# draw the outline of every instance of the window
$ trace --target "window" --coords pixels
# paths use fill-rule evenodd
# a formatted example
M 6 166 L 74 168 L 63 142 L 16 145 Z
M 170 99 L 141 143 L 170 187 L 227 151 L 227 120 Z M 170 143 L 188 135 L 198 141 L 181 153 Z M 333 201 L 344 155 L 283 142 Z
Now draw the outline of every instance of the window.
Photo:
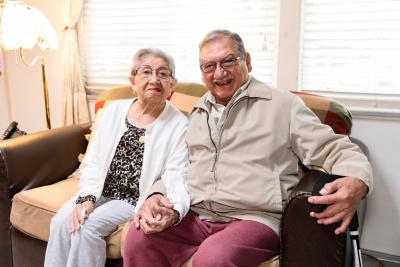
M 396 0 L 303 0 L 302 44 L 300 54 L 300 64 L 299 87 L 303 90 L 349 93 L 363 93 L 364 97 L 380 95 L 382 97 L 393 95 L 400 95 L 400 1 Z M 375 98 L 373 106 L 378 105 Z M 397 101 L 397 108 L 400 108 Z
M 127 77 L 132 56 L 137 49 L 148 46 L 161 48 L 174 57 L 177 69 L 177 77 L 179 81 L 202 82 L 198 62 L 198 44 L 206 33 L 212 29 L 225 28 L 238 32 L 242 37 L 252 57 L 253 70 L 252 74 L 259 79 L 283 90 L 298 90 L 311 91 L 334 97 L 353 110 L 382 111 L 400 115 L 400 15 L 400 0 L 313 0 L 291 1 L 265 0 L 205 0 L 201 1 L 187 0 L 152 0 L 144 1 L 122 0 L 84 0 L 82 27 L 84 34 L 80 35 L 82 67 L 86 86 L 89 90 L 117 84 L 128 84 Z
M 198 60 L 198 44 L 203 36 L 211 30 L 219 28 L 226 28 L 239 33 L 242 37 L 247 48 L 251 53 L 255 76 L 261 80 L 269 83 L 273 83 L 274 68 L 275 42 L 278 6 L 278 0 L 222 0 L 218 1 L 210 0 L 195 1 L 183 0 L 154 0 L 144 1 L 120 0 L 116 1 L 106 0 L 85 0 L 83 8 L 82 33 L 79 37 L 81 52 L 83 75 L 88 88 L 113 84 L 124 84 L 128 83 L 129 66 L 134 52 L 143 47 L 157 47 L 169 53 L 175 60 L 178 81 L 185 81 L 200 82 L 201 78 Z

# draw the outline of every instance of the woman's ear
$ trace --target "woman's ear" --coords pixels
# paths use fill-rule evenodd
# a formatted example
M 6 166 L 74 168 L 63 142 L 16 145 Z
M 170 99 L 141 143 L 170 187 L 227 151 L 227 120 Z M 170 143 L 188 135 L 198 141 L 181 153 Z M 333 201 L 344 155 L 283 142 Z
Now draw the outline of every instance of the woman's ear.
M 167 96 L 167 100 L 170 100 L 172 96 L 173 92 L 174 92 L 177 85 L 177 81 L 174 77 L 172 80 L 171 78 L 169 90 L 169 95 Z
M 170 84 L 171 88 L 171 91 L 174 91 L 177 85 L 177 79 L 173 78 L 173 80 L 172 78 Z
M 130 74 L 129 79 L 130 82 L 133 86 L 135 83 L 135 76 L 131 75 Z

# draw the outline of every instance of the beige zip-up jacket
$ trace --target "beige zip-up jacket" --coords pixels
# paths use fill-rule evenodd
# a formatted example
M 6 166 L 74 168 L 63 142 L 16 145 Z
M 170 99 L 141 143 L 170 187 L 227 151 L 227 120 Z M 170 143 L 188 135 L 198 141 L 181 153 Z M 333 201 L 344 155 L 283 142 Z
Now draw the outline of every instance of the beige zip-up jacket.
M 226 120 L 219 131 L 210 114 L 209 109 L 206 104 L 206 95 L 201 98 L 195 106 L 191 115 L 186 140 L 189 151 L 189 159 L 187 183 L 191 198 L 191 209 L 200 215 L 202 219 L 214 221 L 229 221 L 235 218 L 253 220 L 266 224 L 279 234 L 279 224 L 284 203 L 292 189 L 298 182 L 298 163 L 299 159 L 306 167 L 323 169 L 328 173 L 359 177 L 371 188 L 372 182 L 371 167 L 367 159 L 356 145 L 350 142 L 348 136 L 335 134 L 330 127 L 321 123 L 311 110 L 307 108 L 299 97 L 291 93 L 278 91 L 251 77 L 249 87 L 236 98 L 228 111 Z

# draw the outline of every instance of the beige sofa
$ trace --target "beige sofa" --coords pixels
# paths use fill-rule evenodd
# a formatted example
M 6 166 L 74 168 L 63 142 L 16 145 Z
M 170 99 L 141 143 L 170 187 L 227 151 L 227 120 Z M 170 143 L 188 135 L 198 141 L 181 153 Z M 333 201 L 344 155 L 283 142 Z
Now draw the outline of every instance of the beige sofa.
M 79 172 L 68 175 L 72 170 L 78 166 L 78 155 L 84 152 L 86 145 L 84 137 L 89 131 L 89 125 L 83 125 L 59 128 L 17 138 L 0 143 L 0 169 L 0 186 L 6 179 L 8 184 L 8 197 L 13 199 L 10 214 L 11 232 L 5 232 L 6 236 L 11 235 L 11 239 L 5 240 L 12 249 L 12 261 L 14 266 L 39 266 L 43 264 L 44 253 L 49 234 L 49 227 L 51 219 L 63 203 L 75 194 L 78 188 Z M 324 266 L 343 266 L 345 255 L 345 235 L 333 235 L 335 225 L 323 226 L 316 224 L 314 220 L 309 217 L 311 207 L 306 200 L 312 190 L 313 185 L 321 174 L 315 171 L 307 173 L 293 192 L 285 208 L 281 228 L 281 255 L 260 265 L 261 266 Z M 180 108 L 182 112 L 189 113 L 196 100 L 207 90 L 201 85 L 181 82 L 170 100 Z M 121 251 L 123 244 L 123 234 L 128 228 L 128 224 L 121 225 L 107 239 L 107 266 L 122 266 Z M 127 98 L 132 97 L 132 91 L 127 85 L 109 90 L 98 97 L 96 108 L 99 109 L 113 99 Z M 317 96 L 299 94 L 305 101 L 319 116 L 324 115 L 320 111 L 332 104 L 331 100 Z M 0 266 L 12 266 L 7 261 L 8 257 L 4 254 L 0 254 Z M 351 124 L 351 118 L 344 108 L 344 113 L 339 116 L 350 119 L 344 123 L 350 130 Z M 28 170 L 23 171 L 23 178 L 19 177 L 19 168 L 24 168 L 24 163 L 28 164 Z M 190 261 L 185 266 L 191 266 Z M 320 117 L 323 122 L 325 117 Z M 319 244 L 324 244 L 323 249 Z M 4 257 L 4 265 L 1 261 Z

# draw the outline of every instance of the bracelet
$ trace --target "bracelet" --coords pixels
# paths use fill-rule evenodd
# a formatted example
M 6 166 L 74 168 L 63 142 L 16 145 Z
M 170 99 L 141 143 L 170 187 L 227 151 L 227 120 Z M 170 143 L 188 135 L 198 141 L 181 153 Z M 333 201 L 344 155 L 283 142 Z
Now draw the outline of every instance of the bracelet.
M 81 196 L 79 196 L 75 202 L 75 204 L 81 204 L 87 201 L 90 201 L 94 203 L 96 202 L 96 197 L 92 195 L 88 195 L 83 197 Z

